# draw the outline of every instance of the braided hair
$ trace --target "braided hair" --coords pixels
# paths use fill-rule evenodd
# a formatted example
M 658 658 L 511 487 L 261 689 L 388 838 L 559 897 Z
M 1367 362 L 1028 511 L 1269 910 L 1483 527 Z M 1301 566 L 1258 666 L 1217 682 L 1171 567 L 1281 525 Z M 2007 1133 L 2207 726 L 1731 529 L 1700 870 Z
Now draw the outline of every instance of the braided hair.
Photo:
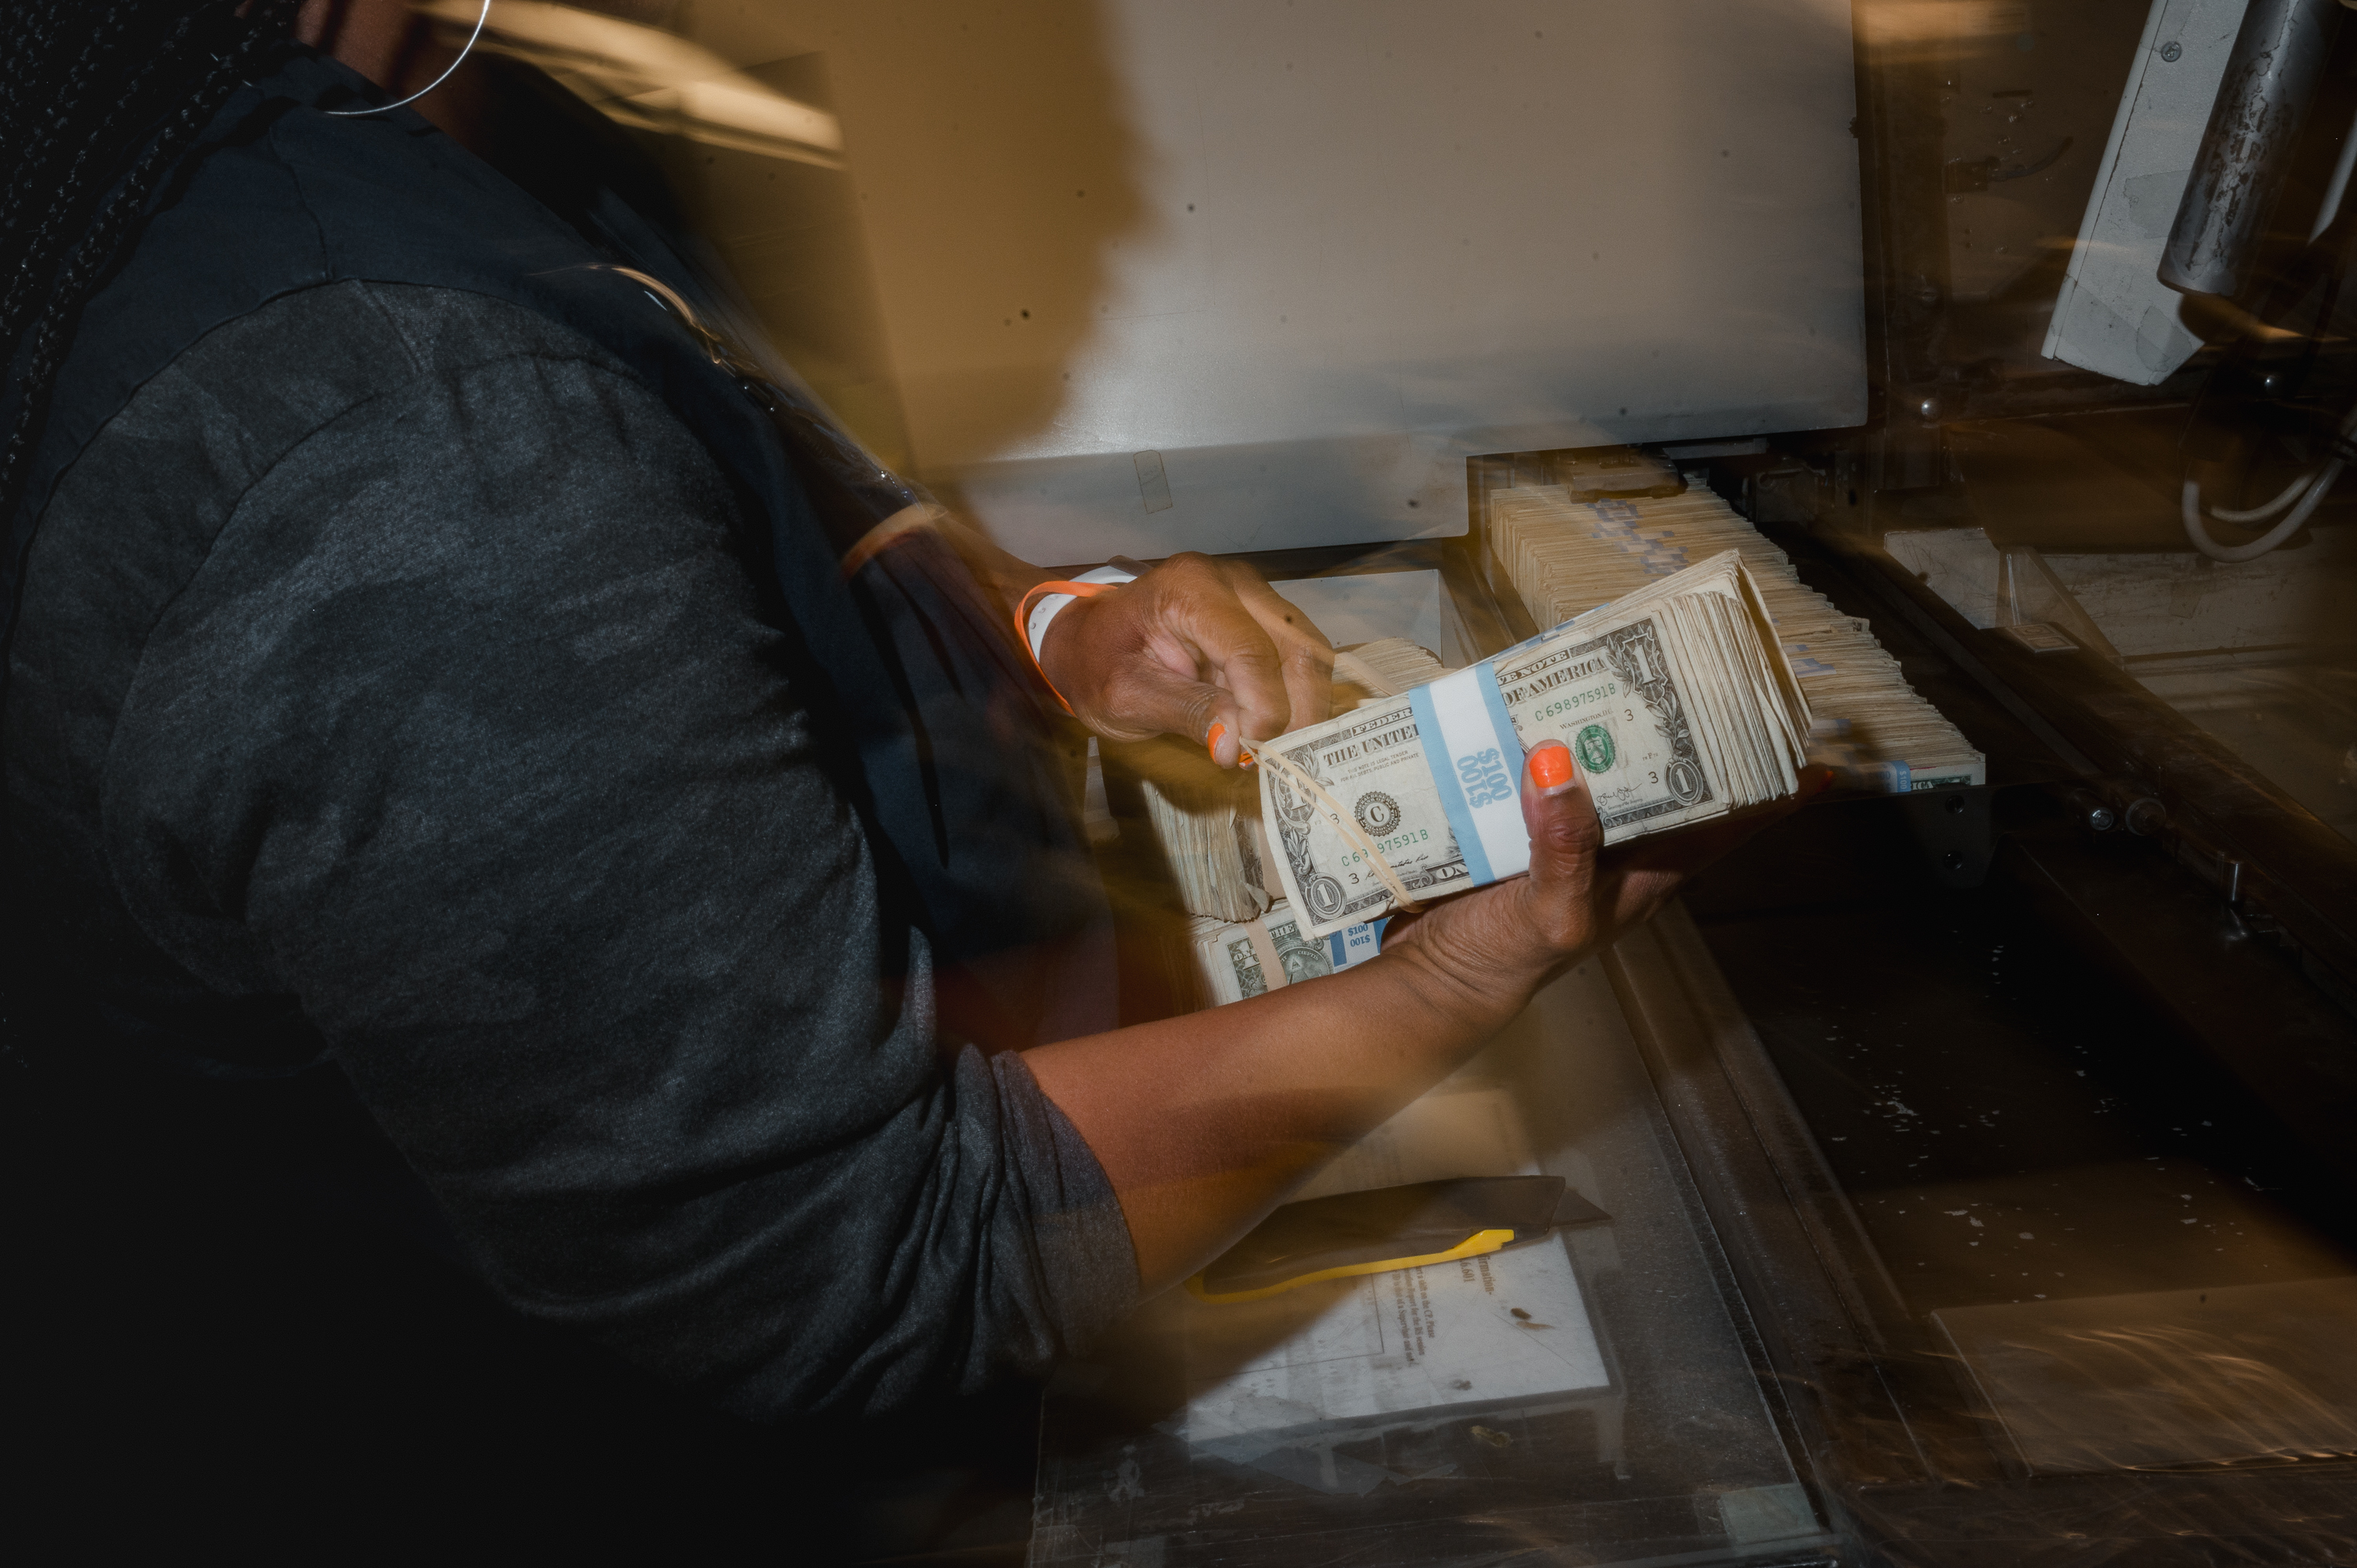
M 10 0 L 0 33 L 0 148 L 7 168 L 0 196 L 0 350 L 20 393 L 0 450 L 0 525 L 21 503 L 56 381 L 85 303 L 135 240 L 152 197 L 196 137 L 242 85 L 268 72 L 285 49 L 297 0 Z

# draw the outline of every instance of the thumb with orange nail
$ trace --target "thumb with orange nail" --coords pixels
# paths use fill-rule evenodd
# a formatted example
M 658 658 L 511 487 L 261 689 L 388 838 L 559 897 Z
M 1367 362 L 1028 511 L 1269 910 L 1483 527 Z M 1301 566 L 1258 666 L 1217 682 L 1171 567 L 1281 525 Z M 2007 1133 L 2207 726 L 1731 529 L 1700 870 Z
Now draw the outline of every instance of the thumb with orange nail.
M 1551 798 L 1568 790 L 1577 781 L 1577 769 L 1568 746 L 1559 740 L 1548 740 L 1534 748 L 1529 755 L 1526 768 L 1530 783 L 1542 796 Z

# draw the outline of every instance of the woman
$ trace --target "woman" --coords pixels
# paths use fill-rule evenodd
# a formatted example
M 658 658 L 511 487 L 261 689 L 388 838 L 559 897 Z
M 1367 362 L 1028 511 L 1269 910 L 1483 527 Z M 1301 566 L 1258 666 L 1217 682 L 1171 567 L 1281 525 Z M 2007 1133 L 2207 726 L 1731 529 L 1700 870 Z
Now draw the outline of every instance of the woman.
M 125 0 L 111 7 L 31 6 L 10 20 L 6 489 L 12 602 L 5 716 L 10 870 L 77 1045 L 158 1078 L 325 1074 L 350 1090 L 424 1186 L 417 1219 L 501 1299 L 744 1415 L 877 1411 L 1043 1363 L 1218 1254 L 1313 1168 L 1463 1061 L 1551 976 L 1641 918 L 1742 827 L 1599 859 L 1595 812 L 1560 746 L 1533 754 L 1523 788 L 1534 871 L 1396 924 L 1378 961 L 1216 1012 L 1114 1029 L 1105 918 L 1058 780 L 1062 708 L 1105 737 L 1188 735 L 1235 767 L 1241 745 L 1324 716 L 1330 652 L 1305 619 L 1244 571 L 1188 555 L 1055 615 L 1033 655 L 1011 615 L 1042 576 L 941 518 L 841 438 L 761 350 L 660 219 L 561 156 L 483 145 L 511 179 L 379 91 L 411 35 L 403 0 Z

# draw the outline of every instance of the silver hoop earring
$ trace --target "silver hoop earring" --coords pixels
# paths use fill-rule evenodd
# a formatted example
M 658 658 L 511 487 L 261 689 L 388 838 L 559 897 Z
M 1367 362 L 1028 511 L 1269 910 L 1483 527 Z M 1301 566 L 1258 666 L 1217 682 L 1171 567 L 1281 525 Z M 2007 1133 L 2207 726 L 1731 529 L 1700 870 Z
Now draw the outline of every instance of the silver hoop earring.
M 355 117 L 384 113 L 414 102 L 429 93 L 447 80 L 467 59 L 488 21 L 491 0 L 484 0 L 476 26 L 458 55 L 445 70 L 425 88 L 395 102 L 357 110 L 323 112 L 334 117 Z

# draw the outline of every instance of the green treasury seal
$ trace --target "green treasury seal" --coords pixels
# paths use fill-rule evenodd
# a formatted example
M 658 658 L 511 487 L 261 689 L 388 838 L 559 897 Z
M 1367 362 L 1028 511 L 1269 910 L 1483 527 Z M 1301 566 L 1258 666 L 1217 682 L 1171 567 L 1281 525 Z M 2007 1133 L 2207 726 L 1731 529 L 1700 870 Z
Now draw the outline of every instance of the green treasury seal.
M 1617 759 L 1616 748 L 1609 732 L 1602 725 L 1591 724 L 1580 729 L 1574 740 L 1572 748 L 1586 770 L 1594 776 L 1611 770 Z

